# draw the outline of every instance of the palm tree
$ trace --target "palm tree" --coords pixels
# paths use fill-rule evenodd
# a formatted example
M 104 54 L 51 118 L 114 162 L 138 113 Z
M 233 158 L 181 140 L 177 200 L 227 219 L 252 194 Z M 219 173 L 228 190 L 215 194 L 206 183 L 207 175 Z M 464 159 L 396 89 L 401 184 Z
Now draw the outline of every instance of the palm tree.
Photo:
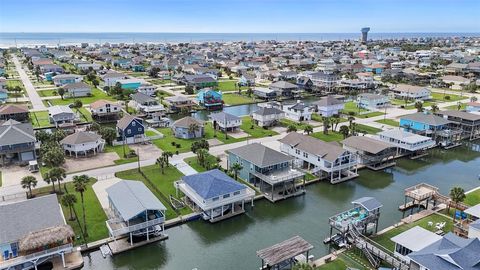
M 29 198 L 33 197 L 32 196 L 32 187 L 36 187 L 37 181 L 35 177 L 33 176 L 26 176 L 22 178 L 21 182 L 22 188 L 27 189 L 28 187 L 29 193 Z
M 470 97 L 470 102 L 477 102 L 478 100 L 479 99 L 475 96 L 471 96 L 473 97 Z
M 236 179 L 237 181 L 238 172 L 242 170 L 243 168 L 243 166 L 242 165 L 238 163 L 234 163 L 231 167 L 231 169 L 234 174 L 235 181 Z
M 88 235 L 86 221 L 85 207 L 84 200 L 84 193 L 87 191 L 88 185 L 87 185 L 90 180 L 89 176 L 85 175 L 77 175 L 73 177 L 73 182 L 74 188 L 76 192 L 80 193 L 82 208 L 83 219 L 84 225 L 84 234 L 87 238 Z
M 162 156 L 158 157 L 156 160 L 156 164 L 158 164 L 160 166 L 162 174 L 164 174 L 164 169 L 166 162 L 167 164 L 165 156 L 164 157 L 162 153 Z
M 352 116 L 350 116 L 348 117 L 349 125 L 350 130 L 352 127 L 353 121 L 356 119 Z
M 310 135 L 313 131 L 313 127 L 310 125 L 306 125 L 304 128 L 304 132 L 308 135 Z
M 205 164 L 205 160 L 208 154 L 208 151 L 206 149 L 202 148 L 196 151 L 197 157 L 197 159 L 200 164 L 200 165 L 204 166 Z
M 417 112 L 423 112 L 424 108 L 423 110 L 423 103 L 419 101 L 415 102 L 415 105 L 414 105 L 417 110 Z
M 324 117 L 322 118 L 323 126 L 323 133 L 326 135 L 328 135 L 328 128 L 330 127 L 330 123 L 331 123 L 330 117 Z
M 50 171 L 48 171 L 45 175 L 44 177 L 44 181 L 48 184 L 52 183 L 52 192 L 50 193 L 56 193 L 55 184 L 56 179 L 52 178 L 50 175 Z
M 199 131 L 200 128 L 198 124 L 197 123 L 193 123 L 189 125 L 188 129 L 188 133 L 193 135 L 194 136 L 196 135 L 194 134 L 198 131 Z
M 288 133 L 291 132 L 295 132 L 297 131 L 297 127 L 293 124 L 292 124 L 287 127 L 287 131 Z
M 342 125 L 340 128 L 339 132 L 342 134 L 344 139 L 348 137 L 350 130 L 348 126 Z
M 59 88 L 57 91 L 58 95 L 61 96 L 62 101 L 64 99 L 65 89 L 63 88 Z
M 173 153 L 169 151 L 166 151 L 162 153 L 162 156 L 165 160 L 167 168 L 169 165 L 169 158 L 172 157 L 173 157 Z
M 462 107 L 462 103 L 460 102 L 458 102 L 457 106 L 457 110 L 460 111 Z
M 340 116 L 338 114 L 334 114 L 332 118 L 334 126 L 333 124 L 332 127 L 332 131 L 335 131 L 337 129 L 338 125 L 341 121 Z
M 61 201 L 62 205 L 69 208 L 70 216 L 69 220 L 71 221 L 75 220 L 75 217 L 73 215 L 73 207 L 76 202 L 77 204 L 77 199 L 75 195 L 73 194 L 66 194 L 62 196 Z
M 436 113 L 439 109 L 439 107 L 435 104 L 434 103 L 431 107 L 431 111 L 434 113 Z
M 48 177 L 52 182 L 56 181 L 58 182 L 59 190 L 60 188 L 60 182 L 63 181 L 66 176 L 66 173 L 64 169 L 59 167 L 54 167 L 47 172 Z
M 464 189 L 460 187 L 454 187 L 450 190 L 450 194 L 449 195 L 451 199 L 455 204 L 455 210 L 458 210 L 457 209 L 458 203 L 462 202 L 466 197 Z M 455 223 L 456 214 L 456 211 L 455 211 L 453 215 L 453 219 Z

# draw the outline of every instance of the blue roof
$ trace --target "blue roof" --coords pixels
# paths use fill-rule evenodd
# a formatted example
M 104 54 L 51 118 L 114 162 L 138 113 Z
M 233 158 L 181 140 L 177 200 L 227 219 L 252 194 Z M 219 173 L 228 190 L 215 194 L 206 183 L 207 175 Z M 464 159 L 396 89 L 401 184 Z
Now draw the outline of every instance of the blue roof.
M 217 169 L 212 170 L 196 174 L 182 177 L 183 181 L 190 187 L 199 195 L 204 199 L 209 199 L 238 191 L 244 190 L 246 186 L 236 181 L 224 173 Z
M 368 211 L 372 211 L 377 209 L 383 206 L 379 201 L 372 197 L 363 197 L 353 201 L 352 204 L 358 204 L 362 206 Z

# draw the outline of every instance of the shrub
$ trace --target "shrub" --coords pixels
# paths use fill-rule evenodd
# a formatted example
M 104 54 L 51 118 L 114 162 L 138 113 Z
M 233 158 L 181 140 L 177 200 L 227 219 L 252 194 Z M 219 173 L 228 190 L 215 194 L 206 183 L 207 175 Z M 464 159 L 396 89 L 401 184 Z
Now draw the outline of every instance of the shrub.
M 446 97 L 445 95 L 445 100 L 450 100 L 451 98 L 448 94 Z

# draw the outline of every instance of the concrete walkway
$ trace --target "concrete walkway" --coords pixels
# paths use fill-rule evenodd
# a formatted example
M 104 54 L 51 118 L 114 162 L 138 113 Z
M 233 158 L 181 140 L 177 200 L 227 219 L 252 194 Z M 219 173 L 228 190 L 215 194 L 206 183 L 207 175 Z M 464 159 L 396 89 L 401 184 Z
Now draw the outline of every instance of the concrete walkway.
M 31 103 L 34 110 L 39 110 L 43 111 L 48 109 L 47 108 L 43 103 L 42 100 L 28 77 L 28 76 L 25 71 L 22 67 L 16 55 L 13 55 L 12 59 L 13 61 L 25 88 Z
M 177 159 L 175 160 L 170 160 L 169 163 L 176 167 L 182 174 L 187 175 L 185 176 L 192 175 L 198 173 L 197 171 L 181 159 Z

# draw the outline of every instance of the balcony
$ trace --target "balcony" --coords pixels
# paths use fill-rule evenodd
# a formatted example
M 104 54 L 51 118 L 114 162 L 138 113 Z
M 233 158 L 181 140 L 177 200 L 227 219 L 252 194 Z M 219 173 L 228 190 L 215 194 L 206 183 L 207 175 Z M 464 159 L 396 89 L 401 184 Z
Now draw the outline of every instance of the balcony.
M 275 185 L 276 184 L 281 183 L 303 177 L 305 173 L 293 168 L 288 168 L 290 169 L 286 169 L 270 171 L 266 173 L 257 172 L 257 171 L 253 172 L 253 176 L 254 175 L 259 178 L 263 181 L 271 185 Z
M 128 226 L 126 222 L 118 218 L 114 218 L 107 221 L 106 222 L 107 227 L 111 235 L 115 237 L 133 232 L 134 232 L 148 228 L 157 225 L 162 224 L 166 221 L 164 217 L 159 217 L 161 218 L 158 218 L 135 224 Z
M 41 258 L 44 258 L 49 257 L 53 255 L 64 253 L 68 253 L 72 251 L 73 247 L 72 243 L 69 243 L 64 245 L 58 246 L 54 248 L 49 249 L 20 256 L 1 262 L 0 260 L 0 268 L 5 269 L 6 269 L 20 265 L 26 263 L 36 261 Z

